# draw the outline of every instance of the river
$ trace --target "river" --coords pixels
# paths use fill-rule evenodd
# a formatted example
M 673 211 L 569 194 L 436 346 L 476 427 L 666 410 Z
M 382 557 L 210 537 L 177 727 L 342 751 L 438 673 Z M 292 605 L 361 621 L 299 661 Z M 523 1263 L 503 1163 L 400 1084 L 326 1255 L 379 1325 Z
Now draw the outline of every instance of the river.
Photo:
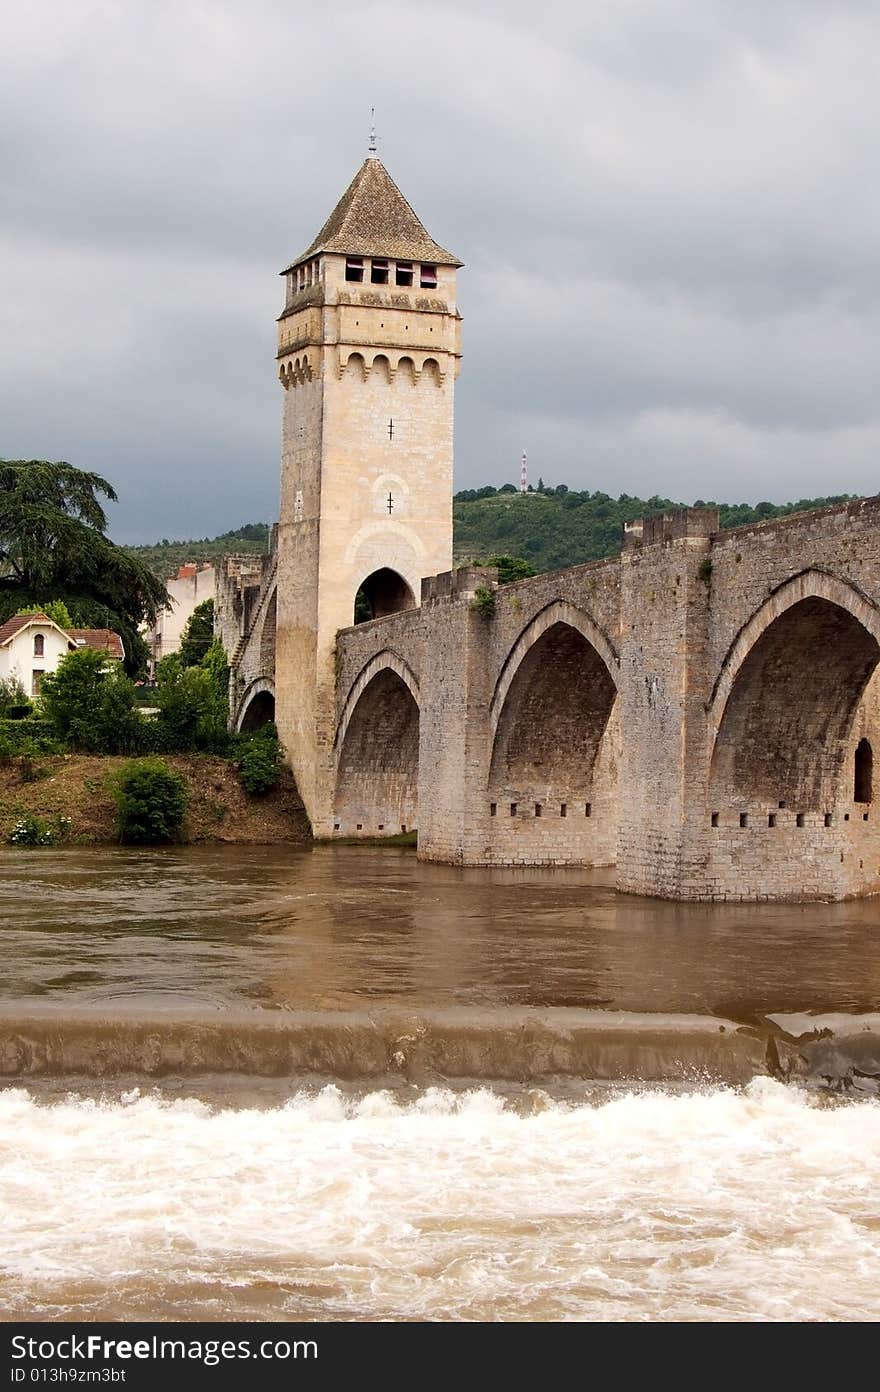
M 607 873 L 570 870 L 475 871 L 419 864 L 410 850 L 350 845 L 303 850 L 241 846 L 150 850 L 3 851 L 0 881 L 4 949 L 0 974 L 0 1318 L 189 1319 L 877 1319 L 880 1307 L 880 904 L 730 906 L 677 905 L 617 895 Z

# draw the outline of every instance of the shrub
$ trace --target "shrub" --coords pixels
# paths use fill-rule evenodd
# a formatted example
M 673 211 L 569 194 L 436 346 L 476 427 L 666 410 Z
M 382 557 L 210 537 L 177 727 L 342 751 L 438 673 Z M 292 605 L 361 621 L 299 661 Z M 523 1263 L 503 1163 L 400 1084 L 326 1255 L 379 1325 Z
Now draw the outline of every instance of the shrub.
M 222 645 L 214 641 L 198 667 L 185 667 L 176 653 L 158 663 L 158 686 L 155 693 L 155 704 L 158 708 L 157 739 L 160 748 L 183 751 L 192 750 L 225 752 L 230 744 L 227 728 L 228 710 L 228 667 Z
M 35 718 L 17 720 L 0 718 L 0 764 L 18 756 L 32 756 L 44 754 L 63 753 L 65 746 L 57 740 L 52 725 L 47 721 Z
M 61 662 L 56 672 L 45 677 L 41 694 L 41 706 L 57 737 L 74 749 L 88 752 L 117 754 L 138 752 L 141 746 L 141 723 L 135 704 L 135 686 L 118 666 L 109 666 L 106 654 L 94 649 L 84 648 L 68 654 Z
M 144 759 L 127 764 L 117 779 L 113 794 L 117 809 L 117 831 L 121 842 L 148 844 L 170 841 L 178 837 L 187 806 L 187 793 L 183 779 L 159 759 Z
M 470 606 L 483 617 L 490 620 L 494 615 L 496 608 L 496 595 L 494 590 L 480 586 L 475 591 Z
M 61 816 L 51 820 L 34 815 L 26 815 L 17 820 L 7 838 L 9 844 L 18 846 L 37 847 L 55 846 L 66 838 L 72 824 L 69 818 Z
M 6 679 L 0 680 L 0 718 L 20 720 L 28 716 L 33 711 L 33 706 L 20 682 L 17 677 L 12 676 Z
M 276 786 L 280 779 L 282 766 L 281 762 L 282 752 L 274 725 L 270 724 L 244 741 L 236 764 L 240 783 L 248 794 L 256 796 L 264 795 Z

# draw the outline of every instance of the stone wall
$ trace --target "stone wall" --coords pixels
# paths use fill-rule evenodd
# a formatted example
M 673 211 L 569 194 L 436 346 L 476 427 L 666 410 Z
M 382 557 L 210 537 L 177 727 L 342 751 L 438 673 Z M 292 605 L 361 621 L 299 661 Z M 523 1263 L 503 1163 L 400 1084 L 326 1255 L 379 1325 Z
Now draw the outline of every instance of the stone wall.
M 620 556 L 498 588 L 495 572 L 469 568 L 424 579 L 420 607 L 340 631 L 335 647 L 331 760 L 332 835 L 387 835 L 418 825 L 420 856 L 464 865 L 616 864 L 618 885 L 631 892 L 706 900 L 836 898 L 880 891 L 880 833 L 872 786 L 867 801 L 856 801 L 855 764 L 858 742 L 880 737 L 880 504 L 869 500 L 721 534 L 713 509 L 685 510 L 629 528 Z

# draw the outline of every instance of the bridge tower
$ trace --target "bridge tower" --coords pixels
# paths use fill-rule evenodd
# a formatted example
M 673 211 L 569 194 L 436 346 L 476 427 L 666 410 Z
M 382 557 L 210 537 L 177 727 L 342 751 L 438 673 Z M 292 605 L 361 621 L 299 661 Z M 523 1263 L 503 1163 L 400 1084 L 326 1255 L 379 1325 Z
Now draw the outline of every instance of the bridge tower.
M 285 269 L 285 305 L 278 322 L 278 373 L 284 389 L 275 682 L 277 725 L 316 835 L 333 833 L 336 635 L 340 628 L 418 605 L 422 578 L 450 570 L 452 558 L 453 401 L 460 356 L 460 318 L 456 306 L 457 258 L 433 240 L 374 152 L 370 153 L 312 244 Z

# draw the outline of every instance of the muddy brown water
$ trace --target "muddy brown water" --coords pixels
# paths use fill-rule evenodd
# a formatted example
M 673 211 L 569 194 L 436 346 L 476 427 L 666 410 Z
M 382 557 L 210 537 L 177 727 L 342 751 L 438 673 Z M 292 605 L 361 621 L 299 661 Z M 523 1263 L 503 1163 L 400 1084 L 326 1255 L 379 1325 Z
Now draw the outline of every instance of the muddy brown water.
M 276 1319 L 853 1319 L 880 1315 L 880 1103 L 880 903 L 735 907 L 677 905 L 617 895 L 606 872 L 476 871 L 419 864 L 410 850 L 350 846 L 309 850 L 237 846 L 146 851 L 4 852 L 0 861 L 0 1209 L 0 1317 Z

